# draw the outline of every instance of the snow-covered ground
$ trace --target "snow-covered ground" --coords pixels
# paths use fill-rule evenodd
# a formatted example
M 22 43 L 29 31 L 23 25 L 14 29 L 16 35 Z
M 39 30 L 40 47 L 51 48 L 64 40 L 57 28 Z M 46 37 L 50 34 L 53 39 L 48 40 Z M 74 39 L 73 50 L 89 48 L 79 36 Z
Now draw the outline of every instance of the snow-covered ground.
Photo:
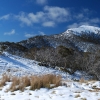
M 82 75 L 80 72 L 76 72 L 74 76 L 73 74 L 73 76 L 68 74 L 69 73 L 65 73 L 59 70 L 51 68 L 47 68 L 48 66 L 47 67 L 41 66 L 39 66 L 37 61 L 32 60 L 24 58 L 18 56 L 12 55 L 6 52 L 5 52 L 1 55 L 0 56 L 0 75 L 2 75 L 4 73 L 9 73 L 16 76 L 31 75 L 37 75 L 48 74 L 52 74 L 61 75 L 65 80 L 65 78 L 70 79 L 76 79 L 76 80 L 80 78 Z
M 77 75 L 81 75 L 80 73 L 76 73 L 75 76 L 72 76 L 61 71 L 50 68 L 48 68 L 41 66 L 38 65 L 38 62 L 24 58 L 23 58 L 9 54 L 6 52 L 5 52 L 1 55 L 0 56 L 0 75 L 2 75 L 4 73 L 12 73 L 10 74 L 18 76 L 27 75 L 33 75 L 50 74 L 59 74 L 61 75 L 63 79 L 62 81 L 65 85 L 66 86 L 61 86 L 51 89 L 42 88 L 38 90 L 33 91 L 28 89 L 30 88 L 28 87 L 27 86 L 24 92 L 18 91 L 20 90 L 13 92 L 7 91 L 7 88 L 8 90 L 11 83 L 9 82 L 7 82 L 5 86 L 0 88 L 0 100 L 57 100 L 55 99 L 60 100 L 100 100 L 100 82 L 98 81 L 86 81 L 85 83 L 81 82 L 76 82 L 70 79 L 74 78 L 78 78 L 79 76 Z
M 28 89 L 30 88 L 28 86 L 24 92 L 18 91 L 20 90 L 13 92 L 7 92 L 7 90 L 9 87 L 10 83 L 7 83 L 7 85 L 3 87 L 4 88 L 0 90 L 0 100 L 100 100 L 100 88 L 98 80 L 96 83 L 96 81 L 92 81 L 84 83 L 82 83 L 71 81 L 68 81 L 64 82 L 68 85 L 64 86 L 60 86 L 56 88 L 50 89 L 42 88 L 38 90 L 33 91 Z M 95 89 L 92 88 L 95 87 Z

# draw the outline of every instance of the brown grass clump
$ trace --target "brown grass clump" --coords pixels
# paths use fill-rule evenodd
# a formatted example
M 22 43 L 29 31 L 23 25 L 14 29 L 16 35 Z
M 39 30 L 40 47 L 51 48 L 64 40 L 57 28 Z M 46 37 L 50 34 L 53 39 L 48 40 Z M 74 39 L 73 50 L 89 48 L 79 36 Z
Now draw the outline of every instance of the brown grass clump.
M 83 77 L 78 81 L 81 83 L 87 83 L 87 79 L 86 81 Z
M 30 77 L 26 76 L 20 78 L 20 84 L 21 82 L 24 87 L 30 86 Z
M 37 76 L 32 76 L 28 77 L 30 76 L 25 76 L 20 78 L 16 77 L 13 77 L 11 82 L 12 82 L 11 86 L 9 90 L 14 91 L 19 90 L 24 91 L 25 87 L 30 86 L 30 89 L 33 90 L 43 88 L 48 88 L 48 89 L 56 87 L 61 85 L 61 76 L 51 75 L 47 74 L 49 75 Z
M 81 97 L 80 94 L 78 94 L 74 97 L 76 98 Z
M 59 76 L 53 75 L 47 74 L 49 75 L 37 76 L 32 76 L 31 79 L 31 83 L 30 81 L 31 85 L 30 89 L 33 90 L 43 88 L 50 88 L 48 89 L 56 87 L 61 85 L 61 77 Z
M 19 90 L 20 78 L 16 77 L 13 77 L 12 79 L 12 83 L 10 89 L 12 91 L 14 91 Z
M 12 79 L 12 83 L 10 89 L 12 91 L 14 91 L 19 90 L 24 91 L 25 87 L 30 86 L 30 77 L 26 76 L 24 76 L 20 78 L 18 77 L 13 77 Z
M 6 82 L 10 82 L 10 75 L 4 74 L 3 74 L 1 79 L 0 82 L 0 87 L 4 86 L 6 83 Z
M 81 100 L 88 100 L 85 98 L 81 98 Z
M 13 91 L 19 90 L 24 91 L 25 87 L 30 86 L 30 89 L 33 90 L 42 88 L 46 88 L 50 89 L 61 85 L 61 76 L 53 75 L 49 74 L 40 76 L 29 76 L 15 77 L 17 76 L 12 77 L 11 75 L 3 74 L 0 82 L 0 87 L 4 86 L 5 84 L 6 86 L 6 82 L 12 82 L 12 83 L 9 89 L 7 90 L 10 91 L 8 90 Z

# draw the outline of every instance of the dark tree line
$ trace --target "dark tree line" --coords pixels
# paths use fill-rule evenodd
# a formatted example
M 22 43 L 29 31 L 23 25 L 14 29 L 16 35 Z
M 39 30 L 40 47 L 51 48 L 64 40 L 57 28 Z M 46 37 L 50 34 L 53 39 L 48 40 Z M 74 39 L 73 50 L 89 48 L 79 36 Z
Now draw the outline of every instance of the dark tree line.
M 39 65 L 44 66 L 51 67 L 56 68 L 54 67 L 59 67 L 60 70 L 67 72 L 71 74 L 72 74 L 76 71 L 78 70 L 85 71 L 89 74 L 93 76 L 95 77 L 93 78 L 100 79 L 100 71 L 99 73 L 100 69 L 100 51 L 94 52 L 95 53 L 85 52 L 80 52 L 76 50 L 70 49 L 72 48 L 67 48 L 63 46 L 58 46 L 57 48 L 49 47 L 33 48 L 29 49 L 27 53 L 25 53 L 25 57 L 36 60 L 40 62 Z M 68 69 L 70 68 L 71 70 L 69 71 Z

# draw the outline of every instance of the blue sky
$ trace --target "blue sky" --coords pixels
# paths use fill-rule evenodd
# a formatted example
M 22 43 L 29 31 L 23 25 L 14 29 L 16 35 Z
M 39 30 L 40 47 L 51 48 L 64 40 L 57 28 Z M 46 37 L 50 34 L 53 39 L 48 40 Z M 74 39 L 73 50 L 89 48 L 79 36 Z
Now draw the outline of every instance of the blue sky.
M 27 39 L 27 38 L 38 35 L 45 35 L 58 34 L 65 31 L 69 28 L 77 27 L 81 25 L 89 25 L 96 26 L 100 27 L 100 0 L 0 0 L 0 41 L 7 41 L 16 42 Z

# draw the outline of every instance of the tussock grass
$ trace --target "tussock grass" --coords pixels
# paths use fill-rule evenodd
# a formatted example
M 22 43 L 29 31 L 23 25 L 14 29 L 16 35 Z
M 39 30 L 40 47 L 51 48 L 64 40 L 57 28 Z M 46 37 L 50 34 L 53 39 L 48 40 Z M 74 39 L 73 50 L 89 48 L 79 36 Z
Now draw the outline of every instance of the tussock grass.
M 81 98 L 81 100 L 88 100 L 85 98 Z
M 10 76 L 6 74 L 5 73 L 2 77 L 0 84 L 0 86 L 4 86 L 6 82 L 12 82 L 12 83 L 9 89 L 7 90 L 9 91 L 13 91 L 11 92 L 18 90 L 24 91 L 25 87 L 26 87 L 30 86 L 30 90 L 33 90 L 43 88 L 48 88 L 49 89 L 60 86 L 61 84 L 61 76 L 54 75 L 50 74 L 39 76 L 29 76 L 15 77 L 17 76 L 12 77 L 12 75 L 10 78 Z
M 6 82 L 10 82 L 11 80 L 10 79 L 10 75 L 8 75 L 4 73 L 2 76 L 1 80 L 0 81 L 0 87 L 5 86 Z
M 77 98 L 81 97 L 80 94 L 78 94 L 74 96 L 76 97 L 74 98 Z
M 83 77 L 81 78 L 80 78 L 79 82 L 82 83 L 87 83 L 87 82 Z
M 49 75 L 44 75 L 39 77 L 37 76 L 32 76 L 30 81 L 31 85 L 29 86 L 31 86 L 30 89 L 33 90 L 41 88 L 50 88 L 48 89 L 56 87 L 61 85 L 61 76 L 52 75 L 48 74 Z

